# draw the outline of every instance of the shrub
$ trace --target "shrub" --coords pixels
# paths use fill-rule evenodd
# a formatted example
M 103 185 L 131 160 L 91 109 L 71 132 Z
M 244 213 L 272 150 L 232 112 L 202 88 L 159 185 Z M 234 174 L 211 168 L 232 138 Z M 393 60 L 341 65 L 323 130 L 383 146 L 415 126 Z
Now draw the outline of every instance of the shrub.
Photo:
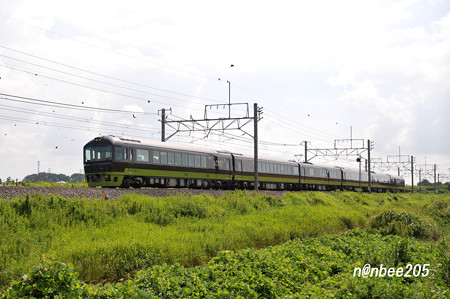
M 77 279 L 78 275 L 77 273 L 73 272 L 73 266 L 70 264 L 67 265 L 59 262 L 49 263 L 45 262 L 41 262 L 39 266 L 30 268 L 27 274 L 22 276 L 22 280 L 14 282 L 3 297 L 8 298 L 26 297 L 34 298 L 50 297 L 57 298 L 77 298 L 83 294 L 83 283 Z
M 383 235 L 397 235 L 405 237 L 414 237 L 420 239 L 430 239 L 437 240 L 439 237 L 439 232 L 435 223 L 423 217 L 421 217 L 413 213 L 404 211 L 388 210 L 382 212 L 374 217 L 369 222 L 369 229 L 373 230 Z

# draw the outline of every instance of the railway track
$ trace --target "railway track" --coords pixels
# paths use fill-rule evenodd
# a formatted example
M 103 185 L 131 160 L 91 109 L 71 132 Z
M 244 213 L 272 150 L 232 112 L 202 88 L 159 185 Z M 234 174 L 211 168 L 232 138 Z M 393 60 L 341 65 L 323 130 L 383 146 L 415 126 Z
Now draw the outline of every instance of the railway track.
M 156 197 L 162 197 L 180 194 L 193 194 L 191 195 L 207 194 L 213 196 L 218 196 L 223 194 L 226 192 L 233 192 L 229 190 L 213 190 L 191 189 L 184 188 L 172 189 L 157 188 L 139 189 L 118 189 L 96 188 L 81 188 L 59 187 L 32 187 L 0 186 L 0 198 L 3 199 L 9 198 L 10 199 L 17 197 L 22 197 L 27 194 L 58 195 L 71 198 L 77 197 L 79 198 L 102 199 L 102 191 L 104 191 L 108 199 L 113 199 L 125 194 L 130 193 L 143 194 Z M 283 195 L 285 191 L 264 191 L 266 194 L 278 197 Z M 247 192 L 253 192 L 251 189 Z

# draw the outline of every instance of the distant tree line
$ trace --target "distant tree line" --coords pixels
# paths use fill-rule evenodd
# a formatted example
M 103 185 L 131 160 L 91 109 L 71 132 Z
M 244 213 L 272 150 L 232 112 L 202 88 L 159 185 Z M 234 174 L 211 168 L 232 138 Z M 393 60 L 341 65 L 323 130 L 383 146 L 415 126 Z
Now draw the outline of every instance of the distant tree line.
M 432 186 L 435 184 L 426 179 L 425 179 L 423 180 L 416 185 L 419 186 Z M 448 185 L 450 184 L 449 182 L 447 182 L 444 184 L 441 182 L 436 182 L 437 185 Z
M 84 178 L 84 174 L 75 173 L 70 176 L 65 175 L 63 174 L 59 174 L 42 172 L 38 174 L 33 174 L 26 176 L 23 180 L 23 181 L 30 182 L 61 182 L 74 183 L 78 183 L 82 182 Z
M 430 180 L 425 179 L 423 180 L 417 184 L 417 186 L 422 187 L 426 190 L 432 191 L 434 188 L 434 183 L 429 181 Z M 448 191 L 450 191 L 450 182 L 446 182 L 444 185 L 442 182 L 436 182 L 436 188 L 437 186 L 438 190 L 441 190 L 440 186 L 448 186 L 443 188 L 447 188 Z

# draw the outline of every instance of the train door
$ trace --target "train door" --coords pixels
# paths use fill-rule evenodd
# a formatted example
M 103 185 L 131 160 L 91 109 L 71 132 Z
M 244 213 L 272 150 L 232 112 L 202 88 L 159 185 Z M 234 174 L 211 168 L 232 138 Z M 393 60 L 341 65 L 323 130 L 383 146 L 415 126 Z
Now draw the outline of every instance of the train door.
M 237 162 L 235 157 L 232 153 L 231 155 L 231 168 L 232 178 L 232 182 L 234 183 L 236 179 L 236 164 Z
M 214 162 L 215 174 L 218 174 L 219 172 L 219 166 L 222 166 L 219 164 L 219 160 L 217 156 L 214 156 Z
M 136 172 L 135 163 L 134 164 L 135 150 L 133 148 L 129 148 L 129 162 L 128 173 L 132 174 Z

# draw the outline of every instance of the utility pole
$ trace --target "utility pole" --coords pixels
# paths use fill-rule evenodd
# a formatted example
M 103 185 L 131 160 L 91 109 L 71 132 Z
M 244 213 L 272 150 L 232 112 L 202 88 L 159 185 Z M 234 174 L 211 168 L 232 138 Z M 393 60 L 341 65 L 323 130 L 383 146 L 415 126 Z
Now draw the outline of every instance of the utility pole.
M 415 157 L 411 156 L 411 179 L 412 193 L 414 193 L 414 158 Z
M 38 166 L 37 173 L 38 175 L 40 171 L 40 161 L 37 161 Z
M 437 184 L 438 194 L 440 190 L 440 178 L 439 180 L 440 175 L 438 172 L 437 177 Z
M 167 122 L 166 118 L 166 109 L 165 108 L 160 109 L 162 110 L 158 110 L 158 116 L 160 111 L 161 113 L 161 141 L 164 142 L 169 138 L 166 139 L 165 135 L 166 129 L 165 131 L 166 126 L 166 122 Z M 169 110 L 171 115 L 172 109 L 172 108 L 168 109 L 167 110 Z
M 162 108 L 161 113 L 161 141 L 164 142 L 165 142 L 165 120 L 166 122 L 165 113 L 165 108 Z
M 371 148 L 371 144 L 370 140 L 367 140 L 368 159 L 367 161 L 368 165 L 368 190 L 370 194 L 371 192 L 371 161 L 370 152 Z
M 421 192 L 422 187 L 421 172 L 422 171 L 420 168 L 419 173 L 419 192 Z
M 436 195 L 436 164 L 434 164 L 434 192 Z
M 352 126 L 350 126 L 350 136 L 351 148 L 353 148 L 353 144 L 352 131 Z
M 257 103 L 254 103 L 254 108 L 253 106 L 254 114 L 254 186 L 255 184 L 254 189 L 257 193 L 258 191 L 258 108 Z
M 308 161 L 307 156 L 308 151 L 307 146 L 308 141 L 304 141 L 305 156 L 305 163 L 309 162 Z
M 231 118 L 231 82 L 229 81 L 227 81 L 229 89 L 228 95 L 229 103 L 228 102 L 229 117 L 227 118 Z
M 359 162 L 359 189 L 361 189 L 361 158 L 362 160 L 361 155 L 358 156 L 360 157 L 356 160 Z

